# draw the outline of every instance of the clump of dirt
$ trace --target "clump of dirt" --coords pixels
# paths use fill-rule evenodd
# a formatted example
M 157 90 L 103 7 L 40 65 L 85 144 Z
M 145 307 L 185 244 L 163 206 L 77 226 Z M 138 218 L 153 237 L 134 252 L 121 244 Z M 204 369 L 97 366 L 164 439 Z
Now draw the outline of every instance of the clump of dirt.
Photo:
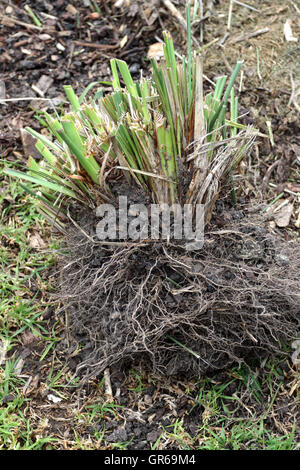
M 183 243 L 163 241 L 144 243 L 102 245 L 95 241 L 96 218 L 91 214 L 88 222 L 82 222 L 81 229 L 72 228 L 67 239 L 68 256 L 64 259 L 61 274 L 61 295 L 67 319 L 67 335 L 71 344 L 80 344 L 77 373 L 83 380 L 101 374 L 106 367 L 127 365 L 140 363 L 158 375 L 171 375 L 182 373 L 191 376 L 225 368 L 234 363 L 240 364 L 250 356 L 283 353 L 283 346 L 295 338 L 299 331 L 300 254 L 296 243 L 282 241 L 267 229 L 259 218 L 233 210 L 227 217 L 227 223 L 219 230 L 214 225 L 208 226 L 203 247 L 200 251 L 186 251 Z

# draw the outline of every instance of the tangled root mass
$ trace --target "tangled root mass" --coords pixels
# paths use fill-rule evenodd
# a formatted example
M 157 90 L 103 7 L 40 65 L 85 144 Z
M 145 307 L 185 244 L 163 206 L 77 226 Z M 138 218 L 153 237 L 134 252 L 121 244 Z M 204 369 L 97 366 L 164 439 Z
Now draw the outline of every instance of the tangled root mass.
M 230 223 L 219 231 L 207 233 L 203 249 L 195 252 L 184 251 L 183 245 L 162 242 L 145 245 L 104 246 L 94 243 L 79 230 L 73 230 L 68 240 L 69 256 L 65 259 L 61 274 L 61 294 L 68 319 L 68 334 L 70 339 L 80 344 L 81 350 L 77 373 L 85 378 L 98 375 L 108 366 L 141 362 L 158 375 L 183 373 L 196 375 L 227 367 L 234 363 L 241 363 L 246 357 L 281 353 L 283 344 L 288 343 L 296 337 L 299 331 L 300 256 L 297 245 L 292 242 L 283 242 L 256 223 L 244 219 L 238 223 Z M 93 220 L 89 229 L 91 234 L 95 225 Z

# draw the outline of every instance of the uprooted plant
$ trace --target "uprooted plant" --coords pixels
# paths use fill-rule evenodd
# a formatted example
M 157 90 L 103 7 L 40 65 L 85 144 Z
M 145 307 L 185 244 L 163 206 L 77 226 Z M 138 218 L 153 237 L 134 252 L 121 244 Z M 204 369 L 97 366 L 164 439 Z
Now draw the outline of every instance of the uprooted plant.
M 267 230 L 246 218 L 238 223 L 231 221 L 220 231 L 206 230 L 203 250 L 186 252 L 183 244 L 172 238 L 168 241 L 143 239 L 134 242 L 116 240 L 111 236 L 109 242 L 97 239 L 95 209 L 103 203 L 117 204 L 117 196 L 126 195 L 129 201 L 172 205 L 203 205 L 205 225 L 208 228 L 223 181 L 231 181 L 235 167 L 250 149 L 257 131 L 238 123 L 238 98 L 235 94 L 234 85 L 242 63 L 238 62 L 229 80 L 224 76 L 218 78 L 212 91 L 205 94 L 203 88 L 202 55 L 191 50 L 190 16 L 187 10 L 188 38 L 187 58 L 177 59 L 172 40 L 168 33 L 164 33 L 164 59 L 159 63 L 152 59 L 152 75 L 134 82 L 125 61 L 111 60 L 112 91 L 104 93 L 102 88 L 90 99 L 85 98 L 93 83 L 78 99 L 71 86 L 64 87 L 72 108 L 61 116 L 44 113 L 38 117 L 51 133 L 52 139 L 29 128 L 29 132 L 37 138 L 37 147 L 42 156 L 41 163 L 29 158 L 27 173 L 8 169 L 8 174 L 32 183 L 23 187 L 36 198 L 38 208 L 55 227 L 63 232 L 69 254 L 62 260 L 59 298 L 63 303 L 69 341 L 80 346 L 80 362 L 77 370 L 86 369 L 88 376 L 102 372 L 105 367 L 130 360 L 142 360 L 159 373 L 199 372 L 222 367 L 234 361 L 240 361 L 251 352 L 275 353 L 282 350 L 281 343 L 295 337 L 299 324 L 299 280 L 296 274 L 300 264 L 300 259 L 292 245 L 277 241 Z

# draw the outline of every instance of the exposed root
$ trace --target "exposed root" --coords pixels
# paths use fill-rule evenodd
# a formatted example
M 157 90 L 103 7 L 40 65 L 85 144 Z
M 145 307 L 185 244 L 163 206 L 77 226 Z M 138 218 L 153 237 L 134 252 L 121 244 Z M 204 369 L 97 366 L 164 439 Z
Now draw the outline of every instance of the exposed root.
M 107 367 L 141 361 L 157 374 L 172 374 L 181 373 L 198 374 L 226 367 L 233 363 L 241 363 L 247 356 L 282 353 L 282 345 L 294 339 L 299 331 L 300 293 L 300 258 L 298 245 L 279 241 L 262 227 L 246 219 L 217 232 L 207 233 L 203 249 L 193 253 L 185 251 L 181 245 L 161 243 L 155 243 L 144 246 L 100 246 L 95 244 L 80 231 L 74 230 L 68 239 L 69 257 L 64 264 L 61 277 L 61 290 L 65 311 L 68 315 L 68 336 L 82 346 L 77 373 L 85 379 L 102 373 Z M 92 233 L 95 227 L 92 222 L 87 230 Z

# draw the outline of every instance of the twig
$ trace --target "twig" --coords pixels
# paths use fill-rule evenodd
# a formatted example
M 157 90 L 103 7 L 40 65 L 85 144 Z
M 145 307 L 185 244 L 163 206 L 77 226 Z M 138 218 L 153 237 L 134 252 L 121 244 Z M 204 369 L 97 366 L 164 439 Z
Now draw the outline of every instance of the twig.
M 76 44 L 72 43 L 70 48 L 68 61 L 67 66 L 68 70 L 69 69 L 72 62 L 73 55 L 74 53 L 75 45 Z
M 239 90 L 238 90 L 240 94 L 243 89 L 243 84 L 244 72 L 245 71 L 241 70 L 240 77 Z
M 223 37 L 219 42 L 219 45 L 223 45 L 225 43 L 229 36 L 230 35 L 229 32 L 226 32 L 224 36 Z
M 18 101 L 35 100 L 48 101 L 52 101 L 52 99 L 48 98 L 29 97 L 28 97 L 25 97 L 21 98 L 15 98 L 1 99 L 0 97 L 0 105 L 3 102 L 11 102 Z
M 249 5 L 239 1 L 235 0 L 230 0 L 228 15 L 227 28 L 227 30 L 230 30 L 231 28 L 232 13 L 233 7 L 233 3 L 247 8 L 254 11 L 259 12 L 261 11 Z
M 205 15 L 205 17 L 210 17 L 212 14 L 212 12 L 214 4 L 214 0 L 210 0 L 208 3 Z
M 270 180 L 271 175 L 275 168 L 279 165 L 280 161 L 280 159 L 278 159 L 269 167 L 264 176 L 262 182 L 262 191 L 265 192 L 267 187 L 269 183 L 269 178 Z
M 266 123 L 268 130 L 270 140 L 272 148 L 273 147 L 275 146 L 274 138 L 273 134 L 271 121 L 267 120 Z
M 58 20 L 58 17 L 56 16 L 51 15 L 43 12 L 39 12 L 41 13 L 39 14 L 45 18 L 56 20 Z
M 222 57 L 225 65 L 230 74 L 232 74 L 233 70 L 233 69 L 229 63 L 223 51 L 222 52 Z
M 257 67 L 257 74 L 260 81 L 262 81 L 262 78 L 260 70 L 260 60 L 259 51 L 258 47 L 256 47 L 256 51 Z
M 297 110 L 300 112 L 300 108 L 296 100 L 296 95 L 297 97 L 298 92 L 296 92 L 296 88 L 292 73 L 290 73 L 290 77 L 291 83 L 292 91 L 288 104 L 288 106 L 290 106 L 292 102 L 293 103 Z
M 232 39 L 230 42 L 232 44 L 246 40 L 257 36 L 269 32 L 269 28 L 267 26 L 266 28 L 260 29 L 251 33 L 246 34 L 242 36 L 238 36 L 238 37 Z
M 231 28 L 231 22 L 232 14 L 233 4 L 233 0 L 230 0 L 228 15 L 227 28 L 229 31 Z
M 261 11 L 249 5 L 236 0 L 233 0 L 233 4 L 234 3 L 238 5 L 242 6 L 254 11 L 259 12 Z
M 22 26 L 27 27 L 25 28 L 33 29 L 41 31 L 43 28 L 44 27 L 39 27 L 35 25 L 29 24 L 21 21 L 12 16 L 10 17 L 9 17 L 5 15 L 0 15 L 0 19 Z
M 173 4 L 170 0 L 163 0 L 164 5 L 168 8 L 173 15 L 178 21 L 180 25 L 184 30 L 185 34 L 187 31 L 187 23 L 183 17 L 180 12 Z M 198 40 L 193 36 L 192 35 L 193 40 L 197 47 L 201 46 L 200 45 Z
M 207 43 L 202 46 L 195 52 L 200 53 L 201 53 L 212 45 L 220 40 L 220 38 L 218 37 L 214 39 L 208 43 Z
M 278 212 L 278 211 L 289 203 L 289 199 L 287 199 L 284 201 L 276 207 L 273 211 L 273 213 Z
M 111 400 L 113 400 L 112 385 L 111 387 L 110 373 L 109 368 L 106 368 L 104 371 L 104 375 L 105 391 L 105 395 Z
M 282 190 L 288 194 L 298 197 L 300 200 L 300 193 L 297 193 L 290 190 L 286 188 L 285 188 Z M 269 183 L 269 186 L 275 188 L 277 187 L 277 185 L 273 183 Z
M 203 17 L 203 2 L 204 1 L 200 0 L 200 21 L 201 19 L 200 28 L 200 42 L 202 45 L 203 41 L 203 21 L 202 23 Z
M 27 13 L 32 19 L 36 25 L 37 26 L 40 28 L 42 27 L 42 23 L 41 23 L 36 15 L 33 11 L 29 6 L 30 5 L 25 5 L 24 9 L 25 9 Z
M 200 41 L 201 45 L 203 43 L 204 27 L 204 21 L 208 19 L 209 19 L 212 14 L 212 12 L 214 4 L 214 0 L 210 0 L 208 3 L 205 14 L 204 16 L 203 11 L 203 3 L 201 0 L 200 5 Z
M 112 49 L 116 49 L 120 46 L 120 42 L 114 45 L 101 44 L 97 43 L 88 42 L 76 40 L 72 42 L 73 43 L 80 46 L 93 48 L 106 49 L 110 50 Z
M 263 213 L 269 211 L 267 210 L 285 194 L 283 192 L 281 193 L 274 198 L 266 207 L 262 209 L 260 213 L 262 214 Z
M 37 87 L 37 86 L 33 84 L 31 87 L 39 96 L 40 94 L 40 97 L 44 97 L 44 92 Z
M 300 9 L 296 6 L 294 2 L 290 0 L 290 2 L 293 6 L 297 12 L 298 13 L 300 13 Z
M 180 24 L 184 29 L 185 31 L 187 30 L 187 26 L 186 22 L 180 12 L 173 4 L 170 0 L 163 0 L 164 5 L 168 8 L 173 15 L 174 16 L 175 16 Z

